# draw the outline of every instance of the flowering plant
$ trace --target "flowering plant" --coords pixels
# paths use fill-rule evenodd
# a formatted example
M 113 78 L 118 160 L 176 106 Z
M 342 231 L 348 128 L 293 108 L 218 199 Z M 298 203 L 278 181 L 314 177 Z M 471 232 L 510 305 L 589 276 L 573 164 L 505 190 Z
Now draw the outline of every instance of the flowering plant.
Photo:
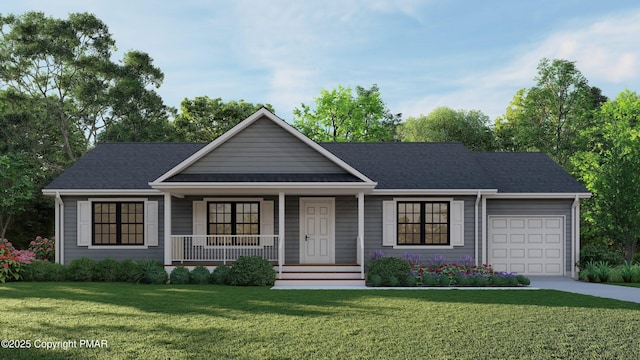
M 0 243 L 0 282 L 3 283 L 8 280 L 19 280 L 21 276 L 21 264 L 18 259 L 18 257 L 13 254 L 14 249 L 11 243 L 4 239 Z
M 34 240 L 30 242 L 29 247 L 29 251 L 35 254 L 35 258 L 38 260 L 48 261 L 51 262 L 54 260 L 55 252 L 55 244 L 54 240 L 37 236 Z

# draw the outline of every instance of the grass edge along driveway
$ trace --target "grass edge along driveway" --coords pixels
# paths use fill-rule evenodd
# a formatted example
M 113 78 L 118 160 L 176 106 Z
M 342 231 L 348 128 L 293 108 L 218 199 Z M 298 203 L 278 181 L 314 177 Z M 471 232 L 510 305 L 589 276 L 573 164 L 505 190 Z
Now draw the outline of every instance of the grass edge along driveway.
M 84 358 L 89 359 L 133 358 L 180 359 L 242 358 L 247 359 L 362 359 L 401 358 L 470 359 L 509 358 L 517 359 L 564 358 L 640 358 L 640 304 L 599 298 L 550 290 L 436 291 L 408 291 L 316 290 L 272 291 L 267 288 L 202 285 L 160 286 L 121 283 L 8 283 L 0 286 L 0 299 L 4 309 L 1 322 L 0 339 L 31 341 L 30 349 L 0 348 L 0 358 L 17 359 L 45 358 L 50 359 Z M 34 347 L 36 339 L 41 345 L 76 341 L 76 347 L 50 350 Z M 79 347 L 80 340 L 106 340 L 107 347 L 94 348 Z

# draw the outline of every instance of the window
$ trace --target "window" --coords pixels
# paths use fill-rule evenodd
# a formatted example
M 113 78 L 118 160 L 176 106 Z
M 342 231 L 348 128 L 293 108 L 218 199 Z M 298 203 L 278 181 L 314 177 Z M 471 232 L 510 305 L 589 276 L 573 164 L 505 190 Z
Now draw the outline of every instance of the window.
M 92 245 L 144 245 L 144 202 L 92 202 L 93 222 L 92 226 L 93 230 Z
M 449 207 L 449 202 L 432 202 L 424 201 L 420 202 L 397 202 L 397 245 L 449 245 L 450 241 L 449 220 L 450 216 Z
M 208 202 L 208 216 L 207 229 L 208 235 L 234 235 L 226 237 L 217 237 L 208 241 L 208 245 L 260 245 L 260 215 L 259 202 Z M 256 235 L 254 236 L 240 236 L 242 235 Z

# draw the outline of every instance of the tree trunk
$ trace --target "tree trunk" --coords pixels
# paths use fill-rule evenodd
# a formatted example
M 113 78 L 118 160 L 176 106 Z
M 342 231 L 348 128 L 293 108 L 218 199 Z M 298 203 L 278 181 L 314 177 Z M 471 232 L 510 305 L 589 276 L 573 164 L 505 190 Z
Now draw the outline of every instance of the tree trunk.
M 5 218 L 3 215 L 0 215 L 0 239 L 4 239 L 7 231 L 11 222 L 12 218 L 10 215 Z

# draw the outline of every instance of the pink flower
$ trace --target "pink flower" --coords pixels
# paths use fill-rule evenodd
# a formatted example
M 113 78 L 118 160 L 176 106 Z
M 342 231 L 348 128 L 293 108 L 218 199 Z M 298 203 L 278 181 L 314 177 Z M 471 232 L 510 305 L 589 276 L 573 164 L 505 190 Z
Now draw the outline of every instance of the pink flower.
M 1 265 L 6 269 L 10 268 L 9 267 L 9 265 L 5 263 Z
M 36 245 L 36 242 L 35 241 L 31 241 L 30 244 L 30 245 L 34 246 L 32 245 Z

